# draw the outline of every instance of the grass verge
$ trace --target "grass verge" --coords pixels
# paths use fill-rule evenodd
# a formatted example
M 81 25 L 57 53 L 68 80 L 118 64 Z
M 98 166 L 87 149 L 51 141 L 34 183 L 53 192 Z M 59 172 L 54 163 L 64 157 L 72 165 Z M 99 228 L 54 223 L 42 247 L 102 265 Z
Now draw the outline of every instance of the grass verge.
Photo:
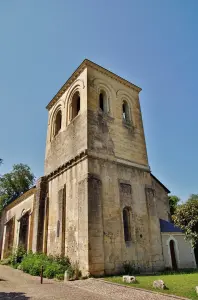
M 122 280 L 122 276 L 108 277 L 104 278 L 105 281 L 107 281 L 121 284 L 133 287 L 142 288 L 149 290 L 175 295 L 188 298 L 191 299 L 198 299 L 198 296 L 195 291 L 195 286 L 197 286 L 198 284 L 198 273 L 188 273 L 186 274 L 179 274 L 147 276 L 136 276 L 137 282 L 138 283 L 132 284 L 128 284 L 123 282 Z M 152 287 L 153 283 L 154 280 L 158 280 L 159 279 L 163 280 L 168 288 L 167 290 L 158 290 Z

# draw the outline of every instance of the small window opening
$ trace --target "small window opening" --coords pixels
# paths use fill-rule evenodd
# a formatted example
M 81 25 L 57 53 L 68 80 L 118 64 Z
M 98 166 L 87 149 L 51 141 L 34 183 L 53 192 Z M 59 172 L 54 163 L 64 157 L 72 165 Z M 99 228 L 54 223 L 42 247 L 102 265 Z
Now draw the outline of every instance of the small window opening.
M 130 213 L 129 208 L 124 208 L 123 211 L 123 218 L 124 232 L 124 236 L 125 242 L 131 241 L 131 237 L 130 222 Z
M 57 135 L 61 128 L 62 122 L 62 115 L 61 111 L 58 111 L 57 116 L 56 114 L 55 125 L 55 135 Z
M 123 120 L 126 122 L 130 122 L 130 119 L 129 108 L 128 104 L 125 100 L 122 105 Z
M 60 235 L 60 221 L 58 219 L 57 224 L 57 237 L 61 236 Z
M 104 100 L 103 93 L 100 93 L 99 97 L 100 107 L 101 110 L 104 111 Z
M 76 117 L 79 113 L 80 109 L 80 96 L 79 92 L 76 92 L 73 97 L 72 102 L 72 119 Z
M 102 111 L 106 113 L 108 112 L 108 103 L 107 96 L 106 92 L 102 91 L 101 91 L 99 95 L 99 106 Z

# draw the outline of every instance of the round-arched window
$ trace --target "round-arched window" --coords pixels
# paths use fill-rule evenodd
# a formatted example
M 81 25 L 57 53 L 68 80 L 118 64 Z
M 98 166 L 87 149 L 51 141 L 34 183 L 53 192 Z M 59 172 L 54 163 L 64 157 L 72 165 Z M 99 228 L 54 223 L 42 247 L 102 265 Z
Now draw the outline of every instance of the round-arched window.
M 57 135 L 60 130 L 61 130 L 62 122 L 62 114 L 61 110 L 59 110 L 56 115 L 55 119 L 54 130 L 54 135 Z
M 103 90 L 101 90 L 99 96 L 99 106 L 100 110 L 101 110 L 106 113 L 108 112 L 108 101 L 106 92 Z
M 122 104 L 122 113 L 123 121 L 127 122 L 125 123 L 130 123 L 130 111 L 129 106 L 127 102 L 127 101 L 124 100 Z

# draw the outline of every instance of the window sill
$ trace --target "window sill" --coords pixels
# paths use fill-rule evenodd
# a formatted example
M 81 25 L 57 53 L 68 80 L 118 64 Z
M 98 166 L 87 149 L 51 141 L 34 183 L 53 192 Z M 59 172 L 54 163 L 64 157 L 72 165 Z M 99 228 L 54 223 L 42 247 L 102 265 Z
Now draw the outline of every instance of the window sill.
M 63 130 L 59 130 L 59 132 L 51 138 L 51 142 L 57 138 L 60 134 L 62 131 Z
M 73 123 L 74 123 L 76 119 L 80 116 L 81 113 L 80 112 L 71 120 L 70 121 L 68 125 L 68 126 Z
M 122 120 L 122 122 L 123 126 L 129 129 L 134 130 L 135 128 L 135 126 L 131 123 L 133 122 L 129 121 L 128 122 L 124 120 Z

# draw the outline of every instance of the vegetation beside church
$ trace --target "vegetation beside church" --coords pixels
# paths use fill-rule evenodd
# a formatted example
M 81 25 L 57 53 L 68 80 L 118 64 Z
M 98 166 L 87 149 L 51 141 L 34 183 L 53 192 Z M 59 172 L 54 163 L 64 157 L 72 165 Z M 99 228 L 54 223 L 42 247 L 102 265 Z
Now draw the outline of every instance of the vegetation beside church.
M 198 242 L 198 194 L 192 194 L 188 200 L 183 204 L 177 206 L 175 213 L 172 217 L 175 225 L 179 227 L 184 231 L 186 238 L 187 239 L 192 241 L 193 247 L 194 245 L 195 247 Z
M 180 198 L 174 195 L 170 195 L 169 197 L 169 201 L 170 211 L 171 216 L 174 215 L 175 212 L 179 202 L 180 202 Z
M 10 257 L 2 262 L 2 264 L 7 264 L 17 269 L 19 269 L 26 273 L 28 273 L 33 276 L 40 276 L 41 272 L 41 268 L 43 267 L 43 277 L 48 278 L 55 278 L 59 280 L 63 280 L 64 278 L 65 271 L 67 271 L 69 278 L 75 279 L 79 279 L 81 277 L 81 273 L 78 267 L 78 263 L 72 265 L 68 257 L 47 255 L 43 253 L 32 253 L 31 251 L 27 253 L 24 249 L 19 247 Z
M 1 176 L 0 177 L 0 211 L 8 204 L 13 201 L 18 197 L 22 195 L 23 193 L 27 191 L 34 185 L 35 181 L 35 177 L 29 166 L 25 164 L 19 163 L 21 164 L 17 164 L 13 165 L 13 167 L 12 171 Z M 2 163 L 2 159 L 0 159 L 0 164 Z

